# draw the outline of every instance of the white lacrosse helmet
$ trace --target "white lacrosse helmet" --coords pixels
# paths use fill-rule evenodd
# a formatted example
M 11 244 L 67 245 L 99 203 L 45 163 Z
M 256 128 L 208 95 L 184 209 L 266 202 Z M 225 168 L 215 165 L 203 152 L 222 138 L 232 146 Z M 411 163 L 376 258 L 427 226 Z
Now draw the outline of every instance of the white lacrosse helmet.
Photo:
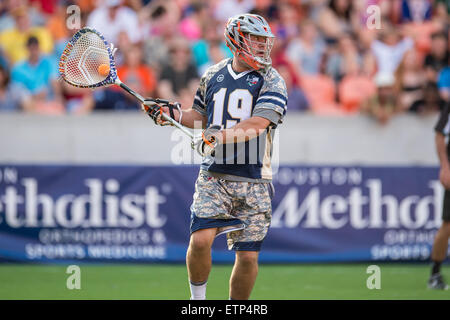
M 270 66 L 272 62 L 270 57 L 270 53 L 272 49 L 275 37 L 271 31 L 270 26 L 264 18 L 255 14 L 242 14 L 230 18 L 227 23 L 224 33 L 227 45 L 235 57 L 238 56 L 250 67 L 256 70 Z M 261 36 L 265 39 L 261 41 Z M 260 38 L 259 41 L 254 37 Z

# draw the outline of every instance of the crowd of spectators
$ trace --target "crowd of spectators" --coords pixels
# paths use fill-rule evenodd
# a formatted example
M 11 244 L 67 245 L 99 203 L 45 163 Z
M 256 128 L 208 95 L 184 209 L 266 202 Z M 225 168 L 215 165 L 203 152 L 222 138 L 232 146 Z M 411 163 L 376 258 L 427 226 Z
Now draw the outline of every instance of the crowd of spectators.
M 17 111 L 56 114 L 68 113 L 79 114 L 102 110 L 137 110 L 137 102 L 121 90 L 113 87 L 93 90 L 74 88 L 59 80 L 57 64 L 66 43 L 77 30 L 73 25 L 94 27 L 118 48 L 116 59 L 119 78 L 141 95 L 159 97 L 180 102 L 184 108 L 190 108 L 200 76 L 210 66 L 232 55 L 224 42 L 223 31 L 228 17 L 245 12 L 260 14 L 268 20 L 277 38 L 272 53 L 273 65 L 285 79 L 289 93 L 288 112 L 309 112 L 325 115 L 367 113 L 381 123 L 386 123 L 395 114 L 408 112 L 426 114 L 438 112 L 450 98 L 449 37 L 450 0 L 197 0 L 1 0 L 0 5 L 0 111 Z

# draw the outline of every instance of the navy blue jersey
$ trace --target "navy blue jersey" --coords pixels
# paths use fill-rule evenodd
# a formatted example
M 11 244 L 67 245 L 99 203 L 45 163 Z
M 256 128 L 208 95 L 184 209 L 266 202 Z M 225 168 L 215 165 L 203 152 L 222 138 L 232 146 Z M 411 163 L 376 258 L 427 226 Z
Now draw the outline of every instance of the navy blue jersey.
M 281 122 L 286 113 L 287 93 L 285 82 L 276 70 L 272 67 L 262 70 L 250 70 L 239 73 L 235 73 L 231 65 L 233 59 L 226 59 L 209 68 L 202 77 L 194 101 L 193 108 L 207 117 L 207 128 L 211 125 L 219 125 L 223 128 L 231 128 L 241 121 L 245 120 L 253 116 L 263 117 L 271 121 L 271 125 L 267 128 L 265 133 L 254 139 L 244 142 L 225 145 L 216 149 L 215 157 L 210 157 L 203 159 L 201 169 L 209 172 L 219 174 L 223 179 L 250 181 L 270 181 L 272 177 L 271 159 L 275 129 Z

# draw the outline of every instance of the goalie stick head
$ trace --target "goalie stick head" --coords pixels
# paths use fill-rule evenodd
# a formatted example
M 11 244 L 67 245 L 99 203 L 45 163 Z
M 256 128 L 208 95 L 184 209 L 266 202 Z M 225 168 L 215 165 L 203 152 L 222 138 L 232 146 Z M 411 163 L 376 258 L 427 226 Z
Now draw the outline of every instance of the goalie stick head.
M 63 80 L 74 86 L 82 88 L 95 88 L 116 83 L 118 79 L 115 64 L 113 46 L 109 44 L 101 34 L 93 28 L 85 27 L 76 32 L 65 48 L 61 56 L 59 63 L 59 72 Z M 99 65 L 108 65 L 110 72 L 106 75 L 99 72 Z

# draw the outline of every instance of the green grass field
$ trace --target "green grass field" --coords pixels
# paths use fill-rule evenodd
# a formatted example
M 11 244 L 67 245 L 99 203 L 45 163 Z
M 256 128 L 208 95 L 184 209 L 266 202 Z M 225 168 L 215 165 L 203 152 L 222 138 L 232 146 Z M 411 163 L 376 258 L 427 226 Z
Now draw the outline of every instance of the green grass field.
M 166 300 L 190 298 L 185 265 L 156 265 L 152 264 L 108 265 L 81 265 L 81 290 L 67 290 L 66 285 L 67 278 L 71 275 L 65 273 L 67 266 L 41 265 L 19 265 L 8 264 L 0 266 L 0 299 L 157 299 Z M 258 278 L 250 299 L 274 300 L 331 299 L 450 299 L 450 291 L 436 291 L 427 289 L 426 284 L 429 274 L 429 264 L 379 264 L 381 271 L 381 289 L 368 290 L 365 283 L 370 275 L 366 273 L 367 264 L 293 264 L 289 265 L 260 265 Z M 232 269 L 232 265 L 214 265 L 208 282 L 207 299 L 228 300 L 228 280 Z M 450 267 L 443 265 L 443 275 L 450 281 Z

